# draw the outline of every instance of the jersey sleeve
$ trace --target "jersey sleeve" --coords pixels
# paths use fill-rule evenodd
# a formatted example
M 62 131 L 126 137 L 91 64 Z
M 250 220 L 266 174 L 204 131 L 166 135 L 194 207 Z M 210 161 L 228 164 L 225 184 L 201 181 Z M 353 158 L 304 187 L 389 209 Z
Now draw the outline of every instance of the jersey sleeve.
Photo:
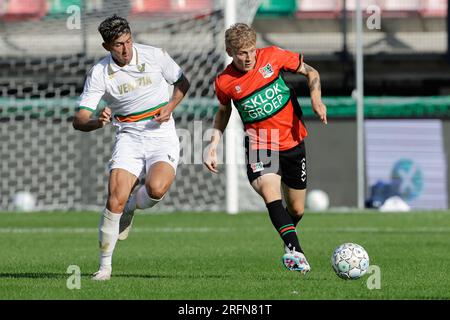
M 215 80 L 214 87 L 215 85 L 215 92 L 220 104 L 225 105 L 230 105 L 231 101 L 231 99 L 222 89 L 220 85 L 219 79 L 218 76 Z
M 303 55 L 300 53 L 298 53 L 287 50 L 282 49 L 278 47 L 274 47 L 275 52 L 283 70 L 291 72 L 296 72 L 302 64 L 303 62 Z
M 179 80 L 183 73 L 182 69 L 180 67 L 170 56 L 166 51 L 158 48 L 155 48 L 155 55 L 157 63 L 161 66 L 163 76 L 168 83 L 172 84 Z
M 93 66 L 89 72 L 86 78 L 83 91 L 80 97 L 78 102 L 79 108 L 94 111 L 96 110 L 99 103 L 106 91 L 103 77 L 103 73 L 97 71 L 99 70 Z

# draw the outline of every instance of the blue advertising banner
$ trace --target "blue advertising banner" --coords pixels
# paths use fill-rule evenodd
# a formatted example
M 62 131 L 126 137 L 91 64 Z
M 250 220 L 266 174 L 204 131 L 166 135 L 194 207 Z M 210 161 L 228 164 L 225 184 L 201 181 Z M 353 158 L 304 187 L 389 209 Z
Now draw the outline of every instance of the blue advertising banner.
M 370 191 L 370 196 L 374 207 L 379 207 L 388 197 L 399 196 L 413 209 L 447 209 L 448 205 L 447 192 L 447 165 L 443 143 L 442 124 L 440 120 L 367 120 L 365 124 L 366 156 L 366 165 L 367 185 Z

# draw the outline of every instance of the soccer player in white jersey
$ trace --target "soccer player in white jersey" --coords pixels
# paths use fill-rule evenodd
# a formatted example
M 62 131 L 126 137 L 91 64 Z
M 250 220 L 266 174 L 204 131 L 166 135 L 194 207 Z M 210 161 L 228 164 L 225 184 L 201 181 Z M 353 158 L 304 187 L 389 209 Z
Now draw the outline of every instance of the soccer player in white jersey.
M 104 41 L 103 46 L 109 53 L 106 57 L 94 65 L 89 72 L 85 81 L 84 89 L 79 101 L 79 109 L 74 116 L 73 125 L 76 130 L 91 131 L 102 128 L 110 122 L 117 127 L 115 142 L 109 166 L 110 171 L 107 202 L 99 220 L 100 268 L 93 276 L 92 280 L 109 280 L 112 272 L 112 256 L 117 240 L 126 238 L 130 229 L 134 210 L 153 207 L 164 197 L 175 177 L 179 156 L 179 140 L 176 134 L 172 112 L 184 97 L 189 88 L 189 83 L 181 69 L 165 51 L 159 48 L 134 43 L 128 21 L 115 15 L 103 21 L 98 29 Z M 103 97 L 109 106 L 97 111 L 98 104 Z M 145 184 L 133 190 L 139 183 L 139 178 L 145 176 Z M 169 93 L 169 85 L 173 85 L 173 93 Z

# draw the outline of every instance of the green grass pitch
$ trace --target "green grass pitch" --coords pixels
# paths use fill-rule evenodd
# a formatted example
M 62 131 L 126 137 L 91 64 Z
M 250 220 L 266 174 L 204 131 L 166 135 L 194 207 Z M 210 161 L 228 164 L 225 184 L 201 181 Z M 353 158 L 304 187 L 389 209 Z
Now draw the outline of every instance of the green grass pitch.
M 97 229 L 100 214 L 90 212 L 78 213 L 0 213 L 0 299 L 132 299 L 167 300 L 178 299 L 200 300 L 217 299 L 233 300 L 362 299 L 450 299 L 449 249 L 450 241 L 450 212 L 381 213 L 376 212 L 350 213 L 321 213 L 307 212 L 298 229 L 301 242 L 312 268 L 311 272 L 305 277 L 296 272 L 287 271 L 281 264 L 282 244 L 266 213 L 244 213 L 236 215 L 221 213 L 136 214 L 132 233 L 127 240 L 118 243 L 113 260 L 113 278 L 106 282 L 90 281 L 90 274 L 96 270 L 98 261 L 98 248 Z M 371 265 L 380 267 L 380 287 L 370 290 L 366 283 L 376 273 L 368 274 L 357 280 L 342 280 L 335 275 L 329 262 L 334 248 L 345 242 L 356 242 L 368 250 Z M 68 289 L 67 285 L 70 275 L 66 272 L 70 265 L 77 265 L 81 271 L 80 289 Z

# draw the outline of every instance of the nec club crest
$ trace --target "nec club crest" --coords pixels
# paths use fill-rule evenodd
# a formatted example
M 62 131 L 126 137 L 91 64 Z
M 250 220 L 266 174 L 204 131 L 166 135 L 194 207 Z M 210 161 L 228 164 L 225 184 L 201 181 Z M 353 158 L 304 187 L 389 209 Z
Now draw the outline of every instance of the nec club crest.
M 256 163 L 251 163 L 250 166 L 253 172 L 254 173 L 259 172 L 264 170 L 264 166 L 263 162 L 258 162 Z
M 267 65 L 259 69 L 259 71 L 263 76 L 264 78 L 268 78 L 272 76 L 274 72 L 273 69 L 273 68 L 269 62 Z

